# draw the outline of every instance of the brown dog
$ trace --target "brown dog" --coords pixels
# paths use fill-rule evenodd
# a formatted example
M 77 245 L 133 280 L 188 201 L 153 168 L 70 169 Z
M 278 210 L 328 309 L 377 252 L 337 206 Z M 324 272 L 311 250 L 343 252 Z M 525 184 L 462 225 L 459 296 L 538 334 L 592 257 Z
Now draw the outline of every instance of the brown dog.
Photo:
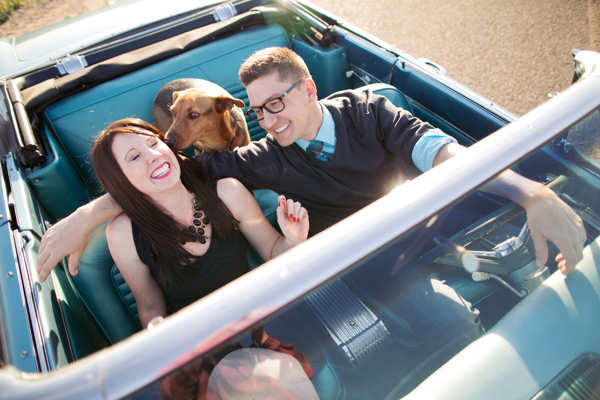
M 206 153 L 222 151 L 250 144 L 250 139 L 245 119 L 241 109 L 245 106 L 243 101 L 232 97 L 229 93 L 216 84 L 200 79 L 179 79 L 168 83 L 162 87 L 155 97 L 152 110 L 154 125 L 165 134 L 165 138 L 175 151 L 183 150 L 192 145 L 201 153 Z

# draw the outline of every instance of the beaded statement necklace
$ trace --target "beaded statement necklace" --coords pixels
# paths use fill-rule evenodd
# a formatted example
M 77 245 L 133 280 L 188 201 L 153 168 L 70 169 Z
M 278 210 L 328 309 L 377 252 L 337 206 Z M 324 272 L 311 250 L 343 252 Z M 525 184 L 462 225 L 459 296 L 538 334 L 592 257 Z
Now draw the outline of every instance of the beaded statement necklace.
M 187 229 L 184 229 L 184 232 L 194 234 L 196 235 L 196 239 L 192 241 L 198 242 L 202 244 L 206 244 L 206 238 L 203 236 L 205 232 L 206 225 L 209 225 L 209 220 L 201 213 L 203 203 L 202 199 L 199 199 L 194 195 L 192 200 L 193 216 L 192 224 L 189 225 Z M 186 243 L 185 238 L 181 238 L 180 242 L 183 246 Z

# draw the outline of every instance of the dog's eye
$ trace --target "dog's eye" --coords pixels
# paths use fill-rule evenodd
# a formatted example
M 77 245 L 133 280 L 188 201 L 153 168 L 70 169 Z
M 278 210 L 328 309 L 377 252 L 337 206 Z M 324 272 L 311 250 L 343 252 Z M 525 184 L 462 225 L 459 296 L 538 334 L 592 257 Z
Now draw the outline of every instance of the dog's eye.
M 199 117 L 200 115 L 200 114 L 195 112 L 191 112 L 189 115 L 189 116 L 191 119 L 195 119 Z

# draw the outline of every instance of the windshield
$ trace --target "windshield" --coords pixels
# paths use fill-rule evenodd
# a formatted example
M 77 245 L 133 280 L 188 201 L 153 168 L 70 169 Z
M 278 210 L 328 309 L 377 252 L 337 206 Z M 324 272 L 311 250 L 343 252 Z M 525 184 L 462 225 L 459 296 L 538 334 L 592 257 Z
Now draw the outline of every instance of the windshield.
M 572 148 L 577 153 L 584 157 L 591 163 L 597 167 L 600 166 L 600 111 L 596 110 L 590 114 L 568 131 L 566 138 L 567 146 L 564 147 L 567 149 Z
M 201 398 L 206 391 L 207 398 L 243 398 L 249 391 L 259 398 L 337 398 L 331 394 L 342 390 L 357 399 L 397 399 L 406 395 L 463 349 L 507 319 L 516 306 L 534 307 L 524 301 L 553 275 L 557 275 L 556 246 L 550 245 L 548 261 L 541 269 L 536 266 L 535 251 L 522 208 L 500 197 L 478 190 L 437 213 L 410 231 L 385 244 L 362 261 L 348 267 L 344 273 L 309 293 L 292 305 L 234 338 L 223 343 L 147 388 L 137 396 L 154 396 L 158 398 Z M 574 178 L 557 172 L 552 151 L 545 147 L 513 167 L 519 170 L 530 164 L 536 164 L 537 179 L 550 186 L 584 220 L 588 244 L 600 234 L 600 209 L 598 188 L 591 188 L 592 178 Z M 599 114 L 597 110 L 570 131 L 581 129 Z M 583 171 L 578 165 L 572 165 L 568 175 Z M 592 131 L 598 136 L 597 123 Z

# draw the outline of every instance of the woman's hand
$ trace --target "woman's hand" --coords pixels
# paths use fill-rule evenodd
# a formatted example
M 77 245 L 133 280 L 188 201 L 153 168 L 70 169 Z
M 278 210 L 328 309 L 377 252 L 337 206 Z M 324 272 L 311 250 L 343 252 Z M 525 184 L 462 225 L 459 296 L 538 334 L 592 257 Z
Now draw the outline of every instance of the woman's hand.
M 292 246 L 301 243 L 307 239 L 309 227 L 309 220 L 307 211 L 301 204 L 290 199 L 286 199 L 282 194 L 278 197 L 277 220 L 282 232 L 287 242 Z
M 256 250 L 263 260 L 268 261 L 307 239 L 309 225 L 307 212 L 299 203 L 291 200 L 286 200 L 284 196 L 278 196 L 279 206 L 276 211 L 279 225 L 284 237 L 275 229 L 265 217 L 254 197 L 240 182 L 233 178 L 228 178 L 217 181 L 217 193 L 239 223 L 238 228 L 252 247 Z

